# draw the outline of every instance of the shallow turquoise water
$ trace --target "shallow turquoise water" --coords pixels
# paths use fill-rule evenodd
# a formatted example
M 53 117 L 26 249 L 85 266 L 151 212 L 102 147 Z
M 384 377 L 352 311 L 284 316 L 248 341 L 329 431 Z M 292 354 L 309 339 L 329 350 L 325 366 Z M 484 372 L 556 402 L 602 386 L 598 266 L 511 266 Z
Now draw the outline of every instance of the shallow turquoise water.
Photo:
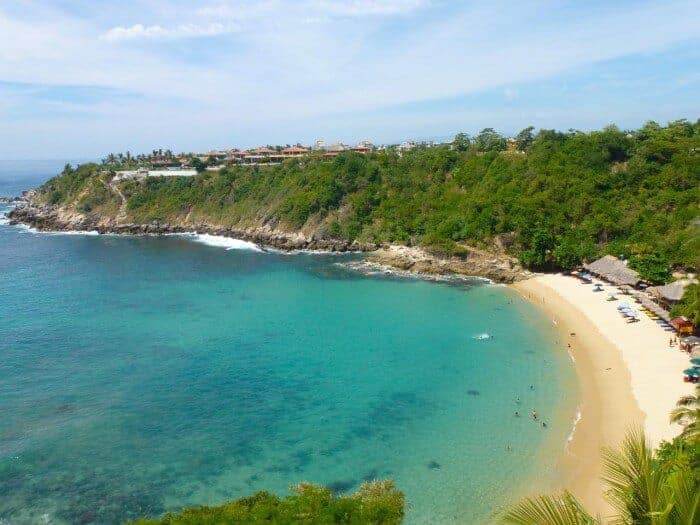
M 535 478 L 544 485 L 553 477 L 557 446 L 563 448 L 574 417 L 576 397 L 572 367 L 547 320 L 508 289 L 499 286 L 363 276 L 342 266 L 348 257 L 263 253 L 206 246 L 184 238 L 46 235 L 0 224 L 0 523 L 114 523 L 143 514 L 157 514 L 192 503 L 217 503 L 265 488 L 283 495 L 294 481 L 306 480 L 330 485 L 339 491 L 354 491 L 364 479 L 392 477 L 405 492 L 410 505 L 407 523 L 483 523 L 526 481 Z M 551 423 L 546 430 L 526 417 L 513 418 L 514 409 L 527 413 L 532 406 Z M 473 338 L 484 331 L 494 337 L 483 342 Z

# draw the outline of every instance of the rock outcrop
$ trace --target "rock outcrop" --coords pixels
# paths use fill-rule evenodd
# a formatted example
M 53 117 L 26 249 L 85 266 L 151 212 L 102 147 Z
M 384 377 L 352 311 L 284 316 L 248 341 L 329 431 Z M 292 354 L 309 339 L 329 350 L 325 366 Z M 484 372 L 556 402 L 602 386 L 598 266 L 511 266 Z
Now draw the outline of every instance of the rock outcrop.
M 467 254 L 448 256 L 432 253 L 425 248 L 394 245 L 389 245 L 376 250 L 367 257 L 369 261 L 411 272 L 421 274 L 455 274 L 484 277 L 497 282 L 510 283 L 531 277 L 532 273 L 524 269 L 516 259 L 500 251 L 481 250 L 473 247 L 463 247 Z

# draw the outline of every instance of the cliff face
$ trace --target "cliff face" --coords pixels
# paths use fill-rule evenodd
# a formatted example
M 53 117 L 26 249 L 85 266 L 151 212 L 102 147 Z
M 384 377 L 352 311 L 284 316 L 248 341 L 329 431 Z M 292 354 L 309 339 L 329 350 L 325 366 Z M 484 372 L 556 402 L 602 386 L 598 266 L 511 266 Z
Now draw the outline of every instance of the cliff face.
M 97 231 L 101 233 L 132 234 L 160 234 L 197 232 L 240 239 L 283 250 L 320 250 L 341 252 L 354 251 L 371 251 L 377 249 L 377 245 L 365 243 L 351 242 L 340 239 L 323 238 L 298 232 L 289 232 L 281 230 L 270 224 L 254 227 L 239 228 L 223 226 L 206 222 L 192 222 L 173 224 L 167 222 L 155 221 L 147 223 L 135 223 L 115 217 L 80 213 L 74 210 L 47 204 L 38 203 L 28 200 L 15 208 L 9 215 L 11 224 L 20 223 L 31 226 L 39 230 L 52 231 Z
M 201 221 L 195 222 L 184 221 L 178 224 L 156 221 L 145 223 L 133 223 L 122 213 L 107 216 L 94 213 L 81 213 L 72 207 L 63 207 L 36 201 L 30 191 L 25 198 L 9 215 L 11 224 L 25 224 L 44 231 L 97 231 L 101 233 L 109 233 L 138 235 L 142 234 L 203 233 L 240 239 L 283 250 L 318 250 L 338 252 L 369 252 L 368 260 L 384 266 L 420 274 L 457 274 L 483 277 L 499 282 L 509 283 L 527 278 L 532 274 L 523 269 L 515 258 L 508 256 L 501 250 L 482 250 L 466 247 L 461 256 L 445 256 L 432 253 L 425 248 L 383 244 L 362 243 L 340 239 L 329 238 L 312 231 L 285 231 L 273 224 L 267 223 L 257 226 L 236 228 Z

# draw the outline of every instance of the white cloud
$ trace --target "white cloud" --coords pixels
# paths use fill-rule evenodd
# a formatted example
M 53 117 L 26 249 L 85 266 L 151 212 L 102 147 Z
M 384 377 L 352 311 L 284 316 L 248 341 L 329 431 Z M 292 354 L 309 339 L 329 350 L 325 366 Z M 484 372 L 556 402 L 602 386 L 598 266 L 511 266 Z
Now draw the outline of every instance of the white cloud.
M 429 4 L 429 0 L 385 0 L 381 1 L 371 0 L 315 0 L 310 3 L 311 9 L 317 9 L 330 15 L 347 16 L 347 17 L 358 16 L 387 15 L 407 14 L 420 8 L 425 7 Z
M 175 133 L 181 137 L 220 133 L 225 146 L 228 136 L 271 136 L 285 128 L 284 142 L 300 139 L 328 121 L 345 122 L 338 114 L 355 115 L 410 103 L 457 97 L 489 89 L 504 97 L 527 92 L 520 85 L 605 61 L 655 52 L 700 38 L 700 21 L 694 1 L 672 0 L 662 3 L 639 3 L 632 8 L 609 4 L 594 6 L 567 3 L 562 7 L 543 0 L 528 0 L 518 3 L 496 0 L 486 3 L 409 0 L 363 1 L 355 0 L 215 0 L 195 6 L 183 0 L 131 0 L 108 12 L 97 8 L 89 15 L 64 11 L 65 1 L 36 0 L 13 12 L 0 0 L 0 77 L 3 81 L 55 85 L 97 86 L 131 92 L 135 97 L 99 109 L 105 144 L 113 139 L 116 144 L 131 132 L 145 141 Z M 174 44 L 179 39 L 212 36 L 219 35 L 198 45 Z M 68 136 L 88 133 L 83 121 L 79 126 L 64 125 Z M 134 129 L 134 114 L 150 124 Z M 395 125 L 391 122 L 375 122 L 377 130 Z M 0 117 L 0 129 L 11 121 Z M 419 117 L 428 125 L 432 115 Z
M 211 23 L 206 25 L 186 24 L 179 25 L 175 27 L 167 28 L 157 25 L 145 26 L 142 24 L 135 24 L 129 27 L 115 27 L 100 36 L 100 39 L 112 42 L 126 40 L 130 40 L 149 39 L 153 40 L 204 37 L 221 35 L 226 33 L 233 32 L 236 28 L 230 24 L 226 26 L 220 23 Z
M 219 0 L 219 2 L 201 7 L 196 10 L 196 14 L 207 17 L 241 20 L 265 16 L 276 16 L 290 19 L 303 18 L 318 18 L 380 16 L 408 14 L 418 9 L 428 7 L 432 0 L 295 0 L 291 5 L 280 0 Z

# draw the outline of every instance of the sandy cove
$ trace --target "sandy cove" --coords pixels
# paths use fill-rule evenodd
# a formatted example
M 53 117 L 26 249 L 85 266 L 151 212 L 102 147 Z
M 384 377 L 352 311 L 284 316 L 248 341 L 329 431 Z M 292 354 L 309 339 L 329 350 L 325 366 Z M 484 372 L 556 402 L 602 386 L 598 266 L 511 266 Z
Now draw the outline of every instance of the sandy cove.
M 612 511 L 602 495 L 600 449 L 604 446 L 618 446 L 627 429 L 635 425 L 644 427 L 648 440 L 655 446 L 662 440 L 673 439 L 681 429 L 669 423 L 669 415 L 679 397 L 692 393 L 692 385 L 682 382 L 682 370 L 688 366 L 688 357 L 676 347 L 669 348 L 669 334 L 643 313 L 638 323 L 627 324 L 616 308 L 625 297 L 620 294 L 620 301 L 606 301 L 609 292 L 617 292 L 616 287 L 604 285 L 604 292 L 592 292 L 592 285 L 583 285 L 574 277 L 547 274 L 512 285 L 553 320 L 575 359 L 581 394 L 581 417 L 571 442 L 561 460 L 560 485 L 574 493 L 591 510 L 606 516 Z

